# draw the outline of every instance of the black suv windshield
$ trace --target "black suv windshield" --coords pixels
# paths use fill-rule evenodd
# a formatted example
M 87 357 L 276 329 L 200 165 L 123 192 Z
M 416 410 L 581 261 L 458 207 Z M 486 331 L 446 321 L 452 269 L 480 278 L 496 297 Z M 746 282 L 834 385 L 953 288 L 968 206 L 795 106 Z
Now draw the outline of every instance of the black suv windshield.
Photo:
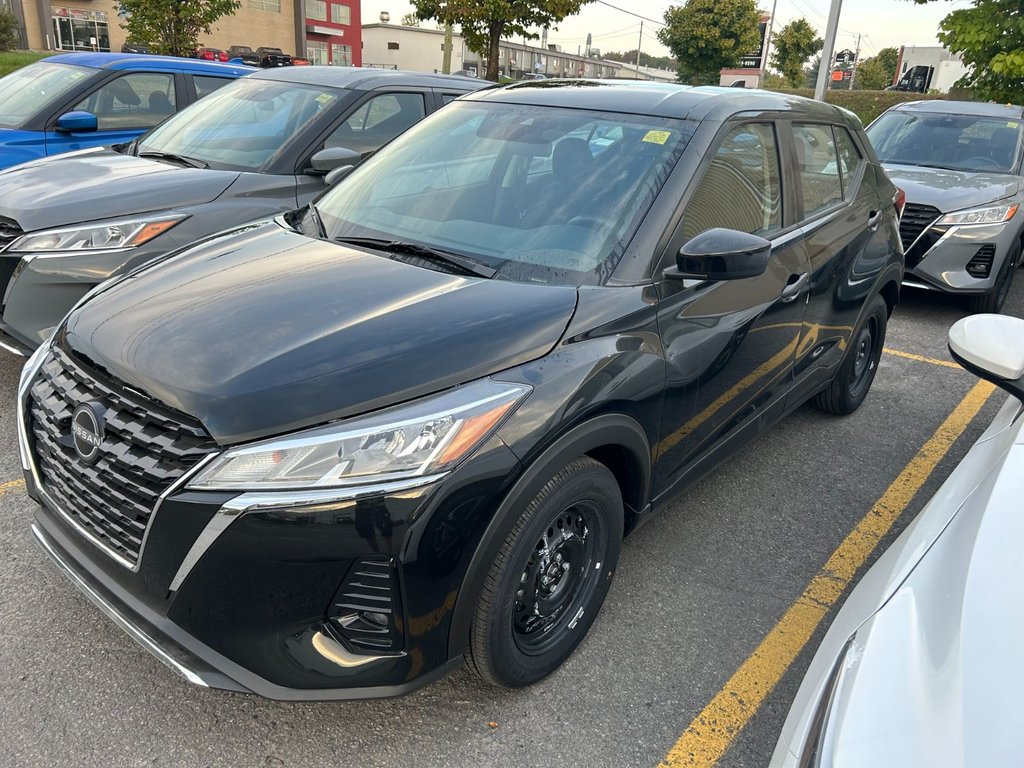
M 328 238 L 374 237 L 422 244 L 447 252 L 460 254 L 497 269 L 499 278 L 574 285 L 605 282 L 694 131 L 686 121 L 579 110 L 468 101 L 454 103 L 406 132 L 379 154 L 371 158 L 316 204 Z
M 38 62 L 12 72 L 0 79 L 0 127 L 17 128 L 61 96 L 65 95 L 87 78 L 96 73 L 94 69 L 73 65 Z
M 171 117 L 140 140 L 138 154 L 153 153 L 187 158 L 215 168 L 263 172 L 292 138 L 319 123 L 346 91 L 340 89 L 242 78 L 220 88 L 200 101 Z
M 917 114 L 908 112 L 894 111 L 882 116 L 870 126 L 867 133 L 882 163 L 914 165 L 977 172 L 1012 172 L 1018 165 L 1021 149 L 1021 121 L 989 116 L 942 114 Z

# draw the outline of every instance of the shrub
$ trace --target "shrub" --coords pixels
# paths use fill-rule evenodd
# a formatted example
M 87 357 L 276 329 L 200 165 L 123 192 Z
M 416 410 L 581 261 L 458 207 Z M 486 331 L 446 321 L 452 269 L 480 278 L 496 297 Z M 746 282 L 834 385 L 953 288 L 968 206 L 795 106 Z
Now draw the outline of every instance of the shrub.
M 19 27 L 17 18 L 13 12 L 5 6 L 0 5 L 0 51 L 9 51 L 15 49 L 19 43 Z
M 829 90 L 826 95 L 827 102 L 854 112 L 865 126 L 889 108 L 902 103 L 927 99 L 943 99 L 947 97 L 942 94 L 925 94 L 894 91 L 842 90 Z M 814 93 L 812 89 L 771 89 L 783 92 L 813 98 Z

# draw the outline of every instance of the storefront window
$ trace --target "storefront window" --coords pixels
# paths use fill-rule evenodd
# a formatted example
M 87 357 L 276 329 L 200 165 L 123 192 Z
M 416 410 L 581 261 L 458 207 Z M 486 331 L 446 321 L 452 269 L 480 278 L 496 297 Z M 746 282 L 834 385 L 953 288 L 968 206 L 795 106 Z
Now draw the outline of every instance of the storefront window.
M 312 64 L 317 65 L 328 65 L 328 47 L 326 42 L 310 40 L 307 40 L 307 51 L 306 55 Z
M 332 44 L 331 48 L 332 64 L 335 66 L 352 66 L 352 48 L 348 45 L 344 45 Z
M 52 20 L 55 46 L 60 50 L 71 51 L 110 51 L 109 38 L 108 17 L 106 12 L 54 7 Z

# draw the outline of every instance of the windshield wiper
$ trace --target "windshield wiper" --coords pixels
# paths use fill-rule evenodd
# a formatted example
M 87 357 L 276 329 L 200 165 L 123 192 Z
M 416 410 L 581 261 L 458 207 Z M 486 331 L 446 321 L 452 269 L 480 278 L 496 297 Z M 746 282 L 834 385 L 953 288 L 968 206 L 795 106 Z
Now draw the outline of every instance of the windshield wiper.
M 416 256 L 453 267 L 467 274 L 490 279 L 497 275 L 497 270 L 460 255 L 418 243 L 380 238 L 364 237 L 349 237 L 343 236 L 334 239 L 335 242 L 367 247 L 372 249 Z
M 139 157 L 170 161 L 175 162 L 188 167 L 203 169 L 209 169 L 209 164 L 203 161 L 176 154 L 157 151 L 141 151 L 136 155 Z

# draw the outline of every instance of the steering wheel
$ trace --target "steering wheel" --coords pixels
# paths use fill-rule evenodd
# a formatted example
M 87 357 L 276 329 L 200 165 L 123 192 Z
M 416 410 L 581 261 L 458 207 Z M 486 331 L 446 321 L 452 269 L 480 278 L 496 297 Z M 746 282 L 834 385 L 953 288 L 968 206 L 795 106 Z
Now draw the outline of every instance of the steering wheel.
M 585 226 L 599 230 L 605 227 L 607 223 L 599 218 L 591 216 L 580 215 L 572 218 L 568 223 L 570 225 Z
M 994 170 L 1002 170 L 1003 168 L 999 163 L 987 157 L 978 156 L 969 158 L 963 161 L 963 165 L 971 164 L 979 162 L 983 164 L 988 164 L 988 166 Z

